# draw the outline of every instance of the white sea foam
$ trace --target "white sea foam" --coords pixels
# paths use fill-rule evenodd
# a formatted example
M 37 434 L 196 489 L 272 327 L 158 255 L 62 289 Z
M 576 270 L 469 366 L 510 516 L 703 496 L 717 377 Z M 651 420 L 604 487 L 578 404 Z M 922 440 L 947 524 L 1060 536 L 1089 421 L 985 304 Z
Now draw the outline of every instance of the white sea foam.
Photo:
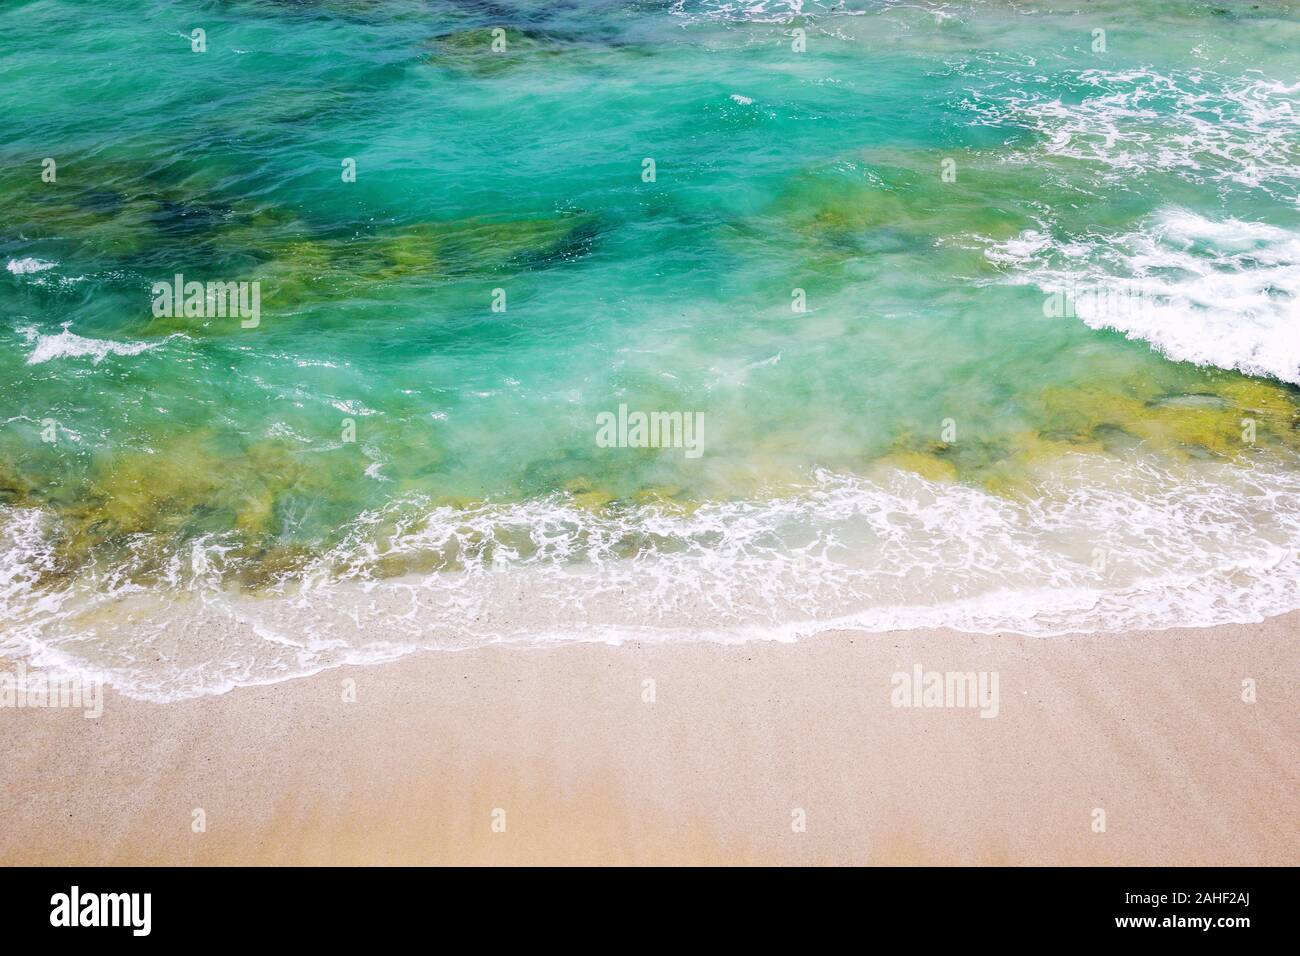
M 160 564 L 167 587 L 145 592 L 129 582 L 151 559 L 143 547 L 134 566 L 101 567 L 62 591 L 36 585 L 50 557 L 47 520 L 29 511 L 8 514 L 0 650 L 66 668 L 79 663 L 137 698 L 168 700 L 280 680 L 347 663 L 388 660 L 419 649 L 461 649 L 489 643 L 555 641 L 790 640 L 840 626 L 874 630 L 942 626 L 977 632 L 1010 631 L 1035 635 L 1255 621 L 1300 607 L 1300 472 L 1281 467 L 1197 463 L 1176 475 L 1149 464 L 1071 458 L 1033 500 L 1011 500 L 961 485 L 938 484 L 901 472 L 879 481 L 822 472 L 800 495 L 708 504 L 687 513 L 646 505 L 621 514 L 592 514 L 560 498 L 453 510 L 412 498 L 358 519 L 338 546 L 297 578 L 260 597 L 233 596 L 220 583 L 237 559 L 230 540 L 214 536 L 191 543 Z M 382 578 L 378 567 L 433 554 L 456 568 Z
M 66 323 L 61 332 L 53 335 L 43 334 L 34 328 L 22 328 L 18 330 L 33 347 L 26 360 L 29 365 L 41 364 L 55 359 L 90 357 L 96 365 L 110 355 L 131 356 L 159 347 L 160 342 L 122 342 L 84 337 L 71 332 Z
M 1010 241 L 989 246 L 988 259 L 1009 268 L 1008 281 L 1036 285 L 1047 293 L 1075 294 L 1082 288 L 1104 291 L 1128 285 L 1141 293 L 1141 308 L 1107 308 L 1105 299 L 1080 297 L 1076 316 L 1093 328 L 1109 328 L 1146 341 L 1172 359 L 1226 368 L 1300 384 L 1300 233 L 1261 223 L 1209 218 L 1183 210 L 1169 209 L 1137 231 L 1121 234 L 1055 238 L 1034 229 Z
M 671 11 L 674 15 L 692 20 L 731 20 L 767 23 L 785 23 L 804 14 L 805 0 L 674 0 Z M 819 11 L 827 8 L 825 3 L 811 2 L 809 6 Z
M 9 260 L 6 266 L 7 271 L 15 275 L 25 275 L 44 271 L 55 267 L 56 263 L 29 257 Z
M 1113 70 L 1089 69 L 1076 74 L 1077 94 L 1068 96 L 1046 91 L 1025 92 L 1017 77 L 1007 91 L 974 92 L 967 105 L 979 123 L 1032 129 L 1042 135 L 1041 143 L 1008 152 L 1007 162 L 1038 162 L 1056 157 L 1092 164 L 1101 182 L 1130 189 L 1144 173 L 1166 172 L 1197 183 L 1236 184 L 1259 189 L 1290 202 L 1300 202 L 1300 83 L 1291 85 L 1253 75 L 1222 77 L 1196 71 L 1157 72 L 1149 69 Z

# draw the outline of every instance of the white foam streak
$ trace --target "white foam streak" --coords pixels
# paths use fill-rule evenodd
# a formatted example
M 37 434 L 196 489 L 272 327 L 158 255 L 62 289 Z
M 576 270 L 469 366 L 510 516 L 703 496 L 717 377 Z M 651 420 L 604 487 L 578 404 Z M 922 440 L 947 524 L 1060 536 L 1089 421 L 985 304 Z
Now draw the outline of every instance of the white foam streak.
M 23 328 L 18 330 L 33 347 L 26 360 L 29 365 L 41 364 L 55 359 L 90 357 L 95 365 L 111 355 L 132 356 L 158 347 L 159 342 L 122 342 L 84 337 L 70 331 L 66 324 L 60 333 L 52 335 L 43 334 L 33 328 Z
M 1010 162 L 1038 162 L 1056 157 L 1093 164 L 1102 182 L 1129 189 L 1143 173 L 1165 171 L 1194 182 L 1235 184 L 1262 189 L 1291 202 L 1300 201 L 1300 83 L 1291 85 L 1254 76 L 1212 77 L 1192 70 L 1165 74 L 1147 69 L 1113 71 L 1090 69 L 1076 75 L 1084 95 L 1067 98 L 1044 92 L 1023 93 L 1018 87 L 992 100 L 977 94 L 969 106 L 981 124 L 1029 128 L 1042 135 L 1040 144 L 1011 154 Z
M 26 257 L 21 259 L 9 260 L 6 266 L 7 271 L 15 275 L 24 275 L 36 273 L 48 270 L 55 267 L 56 263 L 30 257 Z

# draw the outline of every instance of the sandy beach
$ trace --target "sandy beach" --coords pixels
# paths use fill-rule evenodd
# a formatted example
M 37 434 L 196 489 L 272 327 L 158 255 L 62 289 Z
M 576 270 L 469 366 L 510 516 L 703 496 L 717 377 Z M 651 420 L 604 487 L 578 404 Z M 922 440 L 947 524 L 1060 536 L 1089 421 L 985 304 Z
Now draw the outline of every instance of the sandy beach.
M 1300 863 L 1295 639 L 1300 613 L 1256 624 L 1158 632 L 1038 638 L 946 632 L 836 633 L 795 643 L 507 646 L 417 655 L 391 664 L 330 670 L 310 677 L 177 703 L 149 705 L 108 692 L 98 720 L 73 709 L 0 709 L 0 743 L 8 773 L 0 801 L 0 862 L 7 864 L 587 864 L 1282 864 Z M 900 707 L 895 674 L 910 674 L 922 670 L 996 675 L 997 707 Z M 1243 701 L 1243 681 L 1254 679 L 1257 698 Z

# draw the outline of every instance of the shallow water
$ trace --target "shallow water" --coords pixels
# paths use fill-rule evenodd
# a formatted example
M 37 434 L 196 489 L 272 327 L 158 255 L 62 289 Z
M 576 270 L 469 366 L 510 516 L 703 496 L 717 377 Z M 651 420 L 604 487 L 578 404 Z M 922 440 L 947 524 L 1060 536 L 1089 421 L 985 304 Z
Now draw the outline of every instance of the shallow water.
M 427 647 L 460 647 L 489 640 L 793 637 L 845 622 L 871 628 L 937 625 L 1034 633 L 1247 620 L 1300 607 L 1300 436 L 1296 419 L 1300 373 L 1300 7 L 1294 3 L 754 3 L 130 2 L 38 0 L 0 10 L 0 340 L 1 648 L 53 664 L 101 669 L 129 693 L 179 697 Z M 260 282 L 260 318 L 154 315 L 152 286 L 179 273 L 194 281 Z M 701 416 L 700 449 L 601 447 L 597 416 L 620 408 Z M 42 182 L 42 158 L 57 160 L 57 181 Z

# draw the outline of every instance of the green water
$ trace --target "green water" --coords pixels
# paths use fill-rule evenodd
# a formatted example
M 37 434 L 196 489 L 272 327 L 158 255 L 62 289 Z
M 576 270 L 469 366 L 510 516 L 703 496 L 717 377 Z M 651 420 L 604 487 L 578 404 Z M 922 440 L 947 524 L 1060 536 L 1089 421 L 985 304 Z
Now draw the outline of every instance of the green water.
M 0 9 L 0 357 L 0 501 L 11 516 L 40 515 L 40 559 L 18 556 L 9 580 L 23 624 L 57 630 L 30 602 L 81 583 L 167 588 L 197 543 L 220 555 L 217 587 L 247 590 L 363 566 L 366 579 L 527 559 L 547 550 L 526 519 L 396 548 L 392 542 L 438 508 L 445 521 L 543 504 L 594 521 L 549 558 L 581 563 L 594 550 L 626 558 L 728 542 L 735 523 L 680 534 L 655 525 L 729 503 L 784 502 L 831 476 L 889 483 L 900 472 L 1000 508 L 1033 507 L 1066 465 L 1118 475 L 1155 468 L 1166 493 L 1184 479 L 1236 488 L 1234 474 L 1295 474 L 1300 276 L 1300 19 L 1296 3 L 848 3 L 843 10 L 772 3 L 748 16 L 719 3 L 186 2 L 31 0 Z M 179 272 L 187 279 L 260 282 L 261 320 L 154 316 L 150 286 Z M 1154 313 L 1130 324 L 1043 315 L 1044 298 L 1059 281 L 1123 281 L 1155 281 Z M 599 447 L 597 415 L 619 407 L 702 415 L 704 451 Z M 1288 497 L 1261 509 L 1280 523 L 1260 533 L 1280 549 L 1295 545 Z M 815 506 L 769 543 L 778 552 L 817 537 Z M 880 535 L 841 537 L 848 565 L 871 565 Z M 1088 541 L 1060 545 L 1086 565 Z M 43 158 L 57 161 L 57 181 L 42 181 Z M 1034 531 L 1022 512 L 1008 537 Z

